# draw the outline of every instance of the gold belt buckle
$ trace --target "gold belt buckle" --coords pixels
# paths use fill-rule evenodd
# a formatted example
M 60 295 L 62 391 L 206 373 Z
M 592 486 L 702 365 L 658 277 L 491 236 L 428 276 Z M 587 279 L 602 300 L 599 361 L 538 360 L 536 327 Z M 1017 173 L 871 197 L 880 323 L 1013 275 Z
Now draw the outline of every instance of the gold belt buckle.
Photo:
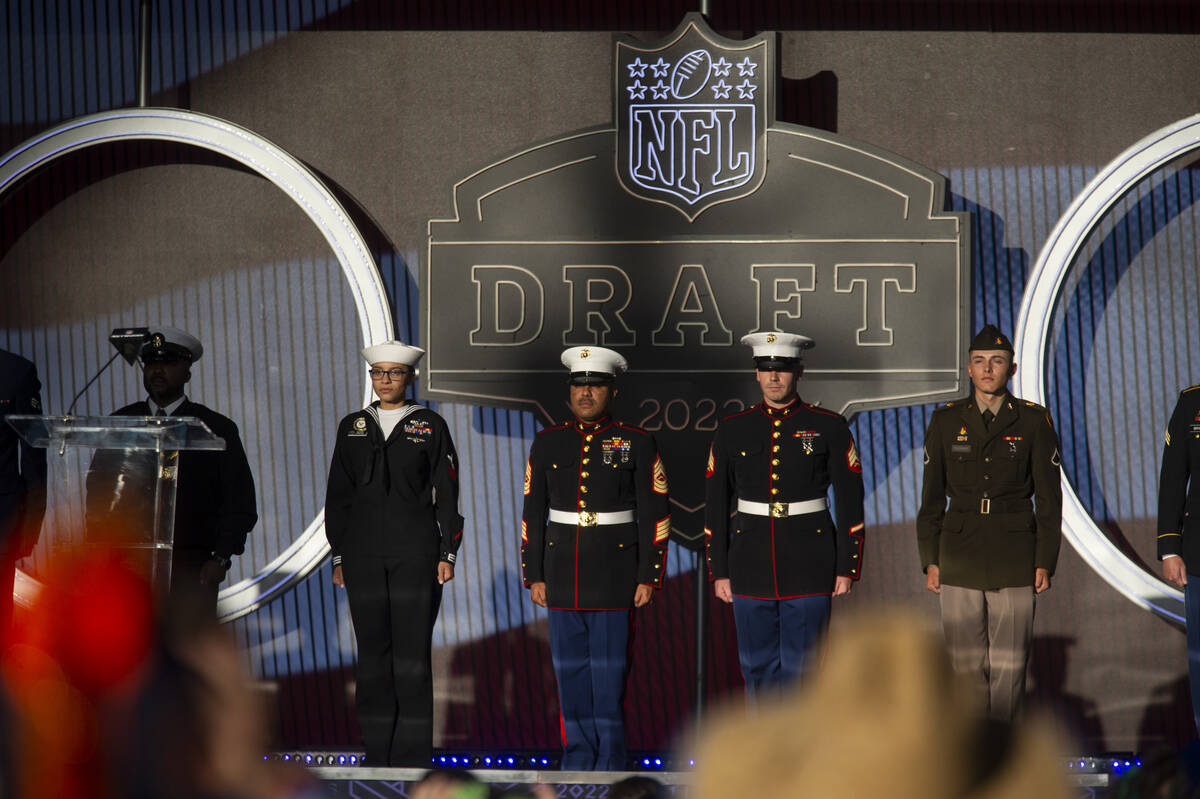
M 788 515 L 788 503 L 782 502 L 773 502 L 771 505 L 771 516 L 777 518 L 786 518 Z
M 592 527 L 597 525 L 597 515 L 595 511 L 581 510 L 579 513 L 579 526 Z

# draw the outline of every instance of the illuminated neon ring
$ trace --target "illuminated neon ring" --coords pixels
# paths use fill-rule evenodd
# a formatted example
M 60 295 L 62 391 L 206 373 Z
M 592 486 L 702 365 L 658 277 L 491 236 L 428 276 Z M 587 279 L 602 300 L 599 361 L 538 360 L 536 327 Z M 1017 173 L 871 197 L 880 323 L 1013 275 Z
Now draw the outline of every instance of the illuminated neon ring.
M 68 153 L 111 142 L 155 140 L 175 142 L 216 152 L 249 168 L 279 188 L 301 208 L 321 232 L 336 257 L 352 292 L 361 329 L 367 342 L 392 338 L 393 324 L 379 272 L 365 241 L 339 201 L 312 170 L 276 145 L 246 129 L 222 119 L 194 112 L 165 108 L 127 108 L 76 118 L 27 140 L 0 158 L 0 197 L 22 178 Z M 219 617 L 226 621 L 248 614 L 294 585 L 318 566 L 328 552 L 322 511 L 285 550 L 252 578 L 244 579 L 220 592 L 218 606 Z M 21 604 L 29 604 L 42 586 L 30 576 L 18 571 L 15 591 Z M 370 385 L 364 375 L 364 405 L 371 397 Z
M 1016 362 L 1022 365 L 1014 383 L 1015 394 L 1045 405 L 1048 394 L 1047 366 L 1052 357 L 1049 350 L 1052 313 L 1066 276 L 1087 238 L 1112 207 L 1151 173 L 1200 146 L 1200 114 L 1162 128 L 1133 145 L 1106 166 L 1072 202 L 1051 233 L 1038 258 L 1022 301 L 1016 332 Z M 1178 625 L 1184 625 L 1183 592 L 1134 563 L 1105 536 L 1087 512 L 1064 474 L 1062 479 L 1063 497 L 1063 526 L 1065 536 L 1082 558 L 1109 584 L 1134 603 Z

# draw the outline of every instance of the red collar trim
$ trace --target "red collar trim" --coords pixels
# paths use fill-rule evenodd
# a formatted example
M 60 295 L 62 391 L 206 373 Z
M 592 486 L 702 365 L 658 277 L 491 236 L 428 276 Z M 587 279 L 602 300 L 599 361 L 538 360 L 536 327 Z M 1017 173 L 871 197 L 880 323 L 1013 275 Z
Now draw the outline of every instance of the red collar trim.
M 767 404 L 765 400 L 760 402 L 759 406 L 762 413 L 770 418 L 785 418 L 804 406 L 798 397 L 783 408 L 773 408 Z
M 602 431 L 612 424 L 612 420 L 611 416 L 606 415 L 596 422 L 590 423 L 583 422 L 577 418 L 574 421 L 573 425 L 576 430 L 582 434 L 595 434 Z

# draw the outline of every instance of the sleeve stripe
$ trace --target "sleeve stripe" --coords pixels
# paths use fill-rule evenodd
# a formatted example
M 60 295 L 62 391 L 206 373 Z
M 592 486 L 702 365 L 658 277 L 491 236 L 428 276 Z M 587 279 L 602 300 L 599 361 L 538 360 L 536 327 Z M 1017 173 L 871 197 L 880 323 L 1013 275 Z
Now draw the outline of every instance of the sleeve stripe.
M 656 523 L 655 534 L 655 544 L 658 544 L 668 539 L 670 531 L 670 515 L 668 515 Z
M 664 495 L 668 493 L 667 479 L 664 466 L 660 456 L 656 455 L 653 467 L 653 492 Z

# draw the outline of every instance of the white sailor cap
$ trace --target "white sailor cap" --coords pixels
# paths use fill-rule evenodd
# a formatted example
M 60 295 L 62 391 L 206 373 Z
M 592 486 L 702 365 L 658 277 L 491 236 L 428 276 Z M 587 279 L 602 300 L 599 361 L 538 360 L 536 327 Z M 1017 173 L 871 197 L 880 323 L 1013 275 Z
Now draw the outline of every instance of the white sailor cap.
M 815 342 L 810 338 L 802 335 L 775 331 L 746 334 L 741 339 L 741 343 L 750 347 L 758 369 L 777 367 L 794 367 L 800 359 L 802 350 L 815 346 Z
M 183 359 L 194 362 L 200 359 L 203 353 L 203 347 L 199 339 L 184 330 L 172 327 L 159 325 L 150 327 L 150 337 L 141 345 L 140 356 L 143 361 Z
M 561 361 L 570 371 L 570 383 L 574 385 L 594 385 L 612 382 L 619 373 L 626 371 L 628 363 L 622 354 L 606 348 L 593 346 L 571 347 L 562 353 Z
M 380 363 L 396 363 L 412 367 L 416 365 L 425 353 L 425 349 L 405 344 L 395 339 L 366 347 L 361 350 L 362 356 L 369 365 Z

